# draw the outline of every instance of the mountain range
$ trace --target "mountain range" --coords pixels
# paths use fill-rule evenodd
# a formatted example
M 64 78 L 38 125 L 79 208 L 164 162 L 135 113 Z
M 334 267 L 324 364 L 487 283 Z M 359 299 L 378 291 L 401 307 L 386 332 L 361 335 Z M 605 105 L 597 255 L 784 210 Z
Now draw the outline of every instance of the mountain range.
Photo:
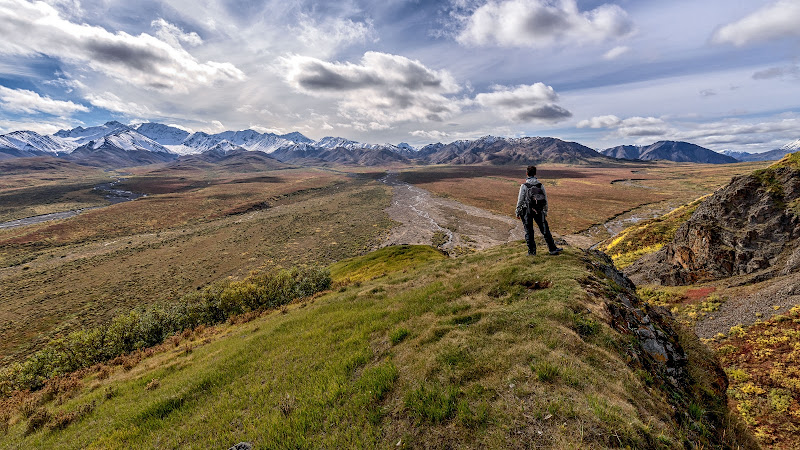
M 339 137 L 325 137 L 315 142 L 298 132 L 285 134 L 263 133 L 253 130 L 229 131 L 213 134 L 202 132 L 191 133 L 176 127 L 157 123 L 143 123 L 128 126 L 114 120 L 99 126 L 58 131 L 52 135 L 42 135 L 32 131 L 19 131 L 0 136 L 0 159 L 40 156 L 54 156 L 87 165 L 106 167 L 119 167 L 168 162 L 180 159 L 211 163 L 246 151 L 263 153 L 276 163 L 315 164 L 325 163 L 338 164 L 376 165 L 396 163 L 470 164 L 477 163 L 506 164 L 531 164 L 543 162 L 575 163 L 579 164 L 609 160 L 594 150 L 580 144 L 547 137 L 506 138 L 486 136 L 476 140 L 462 140 L 446 144 L 436 143 L 417 149 L 407 144 L 366 144 Z
M 425 164 L 534 164 L 544 162 L 574 164 L 603 164 L 617 159 L 648 160 L 665 160 L 704 163 L 730 163 L 766 159 L 779 159 L 794 146 L 800 148 L 800 140 L 788 144 L 781 149 L 761 154 L 735 153 L 723 154 L 686 142 L 660 141 L 648 146 L 622 145 L 599 152 L 576 142 L 570 142 L 551 137 L 533 137 L 509 138 L 486 136 L 473 140 L 459 140 L 447 144 L 435 143 L 417 149 L 407 144 L 368 144 L 331 136 L 315 141 L 298 132 L 279 134 L 252 130 L 226 131 L 214 134 L 187 131 L 173 126 L 156 123 L 125 125 L 115 120 L 102 125 L 61 130 L 51 135 L 44 135 L 31 131 L 17 131 L 0 136 L 0 159 L 41 156 L 55 156 L 86 165 L 105 167 L 120 167 L 169 162 L 200 155 L 200 160 L 210 164 L 229 155 L 240 155 L 246 151 L 262 152 L 277 163 L 304 164 L 346 164 L 371 165 L 420 163 Z
M 722 153 L 737 159 L 742 162 L 763 161 L 781 160 L 786 154 L 795 152 L 800 150 L 800 139 L 798 139 L 785 145 L 780 148 L 761 153 L 736 152 L 734 151 L 723 151 Z
M 655 143 L 647 146 L 622 145 L 604 150 L 601 153 L 605 155 L 620 159 L 643 160 L 667 160 L 679 162 L 692 162 L 718 164 L 735 163 L 739 161 L 736 158 L 718 153 L 692 143 L 676 141 L 659 141 Z

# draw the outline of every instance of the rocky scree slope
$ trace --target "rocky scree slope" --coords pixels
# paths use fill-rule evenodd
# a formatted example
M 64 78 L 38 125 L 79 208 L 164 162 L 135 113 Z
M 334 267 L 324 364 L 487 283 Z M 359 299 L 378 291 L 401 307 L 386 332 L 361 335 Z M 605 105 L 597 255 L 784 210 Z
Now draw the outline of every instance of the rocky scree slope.
M 751 174 L 737 177 L 702 203 L 686 223 L 679 227 L 673 240 L 658 251 L 642 258 L 624 270 L 637 284 L 687 285 L 696 282 L 744 275 L 744 282 L 756 282 L 800 271 L 800 152 L 790 155 L 766 169 L 756 171 Z

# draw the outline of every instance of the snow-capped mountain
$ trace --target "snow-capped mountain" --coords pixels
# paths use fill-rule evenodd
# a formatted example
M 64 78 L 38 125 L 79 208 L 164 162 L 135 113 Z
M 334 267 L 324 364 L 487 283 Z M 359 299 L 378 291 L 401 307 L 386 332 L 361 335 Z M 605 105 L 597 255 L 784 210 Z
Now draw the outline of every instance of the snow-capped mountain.
M 800 150 L 800 139 L 796 140 L 788 143 L 781 147 L 781 150 L 785 150 L 788 152 L 795 152 L 799 150 Z
M 738 152 L 727 150 L 720 152 L 736 159 L 741 162 L 769 161 L 776 160 L 780 160 L 787 153 L 793 152 L 791 151 L 793 150 L 781 148 L 759 153 Z
M 396 145 L 399 149 L 411 151 L 416 151 L 416 148 L 412 146 L 407 143 L 403 142 L 400 143 Z
M 362 143 L 339 137 L 327 136 L 313 143 L 315 147 L 326 149 L 345 148 L 349 150 L 358 149 L 374 149 L 381 146 L 377 144 L 366 144 Z
M 210 134 L 203 132 L 196 132 L 188 135 L 181 143 L 185 150 L 173 149 L 183 154 L 200 153 L 207 151 L 224 142 L 252 151 L 260 151 L 269 154 L 278 149 L 292 146 L 298 144 L 310 143 L 314 142 L 296 131 L 285 135 L 277 135 L 273 133 L 262 133 L 249 129 L 238 131 L 227 131 L 215 134 Z
M 175 127 L 158 123 L 142 123 L 133 126 L 132 128 L 147 137 L 157 142 L 162 145 L 181 145 L 183 142 L 190 134 L 189 132 Z
M 14 149 L 22 151 L 53 153 L 62 153 L 71 151 L 73 149 L 72 145 L 58 137 L 48 136 L 44 136 L 38 133 L 31 131 L 17 131 L 0 136 L 0 148 Z
M 123 167 L 166 162 L 177 159 L 178 155 L 170 151 L 162 145 L 130 128 L 125 129 L 119 129 L 107 135 L 87 142 L 64 157 L 81 164 L 106 167 Z
M 159 153 L 164 153 L 175 154 L 168 149 L 157 142 L 132 129 L 120 129 L 100 138 L 86 143 L 94 149 L 97 149 L 106 146 L 113 146 L 122 150 L 129 151 L 147 151 Z
M 69 130 L 61 130 L 52 135 L 72 144 L 73 149 L 81 146 L 91 141 L 97 140 L 115 132 L 121 130 L 130 130 L 131 128 L 117 121 L 109 121 L 102 125 L 88 128 L 79 127 Z

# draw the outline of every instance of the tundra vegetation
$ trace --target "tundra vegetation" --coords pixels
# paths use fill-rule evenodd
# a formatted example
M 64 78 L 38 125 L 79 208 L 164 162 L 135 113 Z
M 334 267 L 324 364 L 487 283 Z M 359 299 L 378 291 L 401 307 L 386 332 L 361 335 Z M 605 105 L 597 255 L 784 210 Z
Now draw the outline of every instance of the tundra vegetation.
M 761 445 L 766 448 L 798 448 L 800 443 L 800 372 L 796 367 L 800 357 L 798 342 L 800 335 L 800 306 L 786 306 L 784 300 L 763 298 L 767 312 L 749 312 L 748 325 L 735 325 L 704 341 L 715 351 L 729 379 L 728 397 L 732 410 L 736 411 L 751 430 Z M 669 308 L 679 322 L 689 327 L 693 327 L 722 313 L 721 308 L 733 298 L 742 297 L 753 299 L 754 294 L 766 290 L 773 281 L 781 283 L 797 275 L 774 273 L 766 277 L 747 275 L 683 286 L 640 286 L 638 290 L 641 297 L 652 304 Z M 689 211 L 698 206 L 696 201 L 661 217 L 627 229 L 616 238 L 605 242 L 604 248 L 621 266 L 655 250 L 672 240 L 676 229 L 691 217 Z M 783 168 L 800 169 L 800 152 L 796 152 L 767 167 L 755 170 L 750 174 L 760 182 L 763 192 L 771 197 L 776 204 L 799 217 L 800 211 L 794 203 L 785 203 L 784 186 L 775 175 Z
M 190 166 L 129 168 L 121 188 L 149 195 L 145 198 L 89 211 L 70 219 L 0 231 L 0 349 L 7 395 L 0 413 L 0 445 L 46 447 L 182 446 L 195 441 L 222 447 L 247 439 L 261 446 L 509 446 L 519 442 L 552 447 L 662 447 L 748 440 L 720 402 L 705 395 L 718 380 L 708 373 L 713 359 L 685 334 L 682 339 L 691 357 L 694 383 L 683 393 L 668 390 L 658 374 L 628 364 L 635 340 L 612 329 L 603 311 L 604 297 L 578 282 L 593 277 L 582 253 L 569 249 L 564 257 L 530 262 L 517 244 L 449 259 L 431 247 L 394 247 L 367 254 L 393 225 L 383 212 L 391 200 L 391 189 L 377 181 L 384 171 L 372 168 L 226 168 Z M 599 167 L 542 166 L 539 170 L 553 205 L 551 224 L 559 232 L 580 233 L 626 212 L 677 206 L 709 193 L 733 176 L 764 164 L 716 166 L 646 163 Z M 89 188 L 109 175 L 69 164 L 0 177 L 0 197 L 15 199 L 2 213 L 6 219 L 107 203 Z M 401 177 L 435 193 L 511 216 L 521 176 L 519 168 L 484 166 L 402 168 Z M 330 266 L 331 291 L 304 300 L 230 303 L 226 313 L 208 320 L 199 312 L 220 308 L 224 298 L 245 298 L 273 276 L 286 277 L 280 267 L 339 262 Z M 132 332 L 110 353 L 82 350 L 115 324 Z M 38 189 L 64 187 L 44 209 Z M 689 414 L 676 419 L 674 407 Z M 619 287 L 604 279 L 611 292 Z
M 734 416 L 728 415 L 712 356 L 689 334 L 680 334 L 680 344 L 690 357 L 688 384 L 675 387 L 662 372 L 636 362 L 641 348 L 632 335 L 622 333 L 610 324 L 605 305 L 625 290 L 609 277 L 598 257 L 570 248 L 559 258 L 528 259 L 520 242 L 456 258 L 438 258 L 430 247 L 408 246 L 388 248 L 331 266 L 333 289 L 275 309 L 209 327 L 201 326 L 171 335 L 165 342 L 85 369 L 48 380 L 41 390 L 18 392 L 5 399 L 5 447 L 174 447 L 199 442 L 211 447 L 226 447 L 245 440 L 259 447 L 413 447 L 445 448 L 457 446 L 500 448 L 531 446 L 555 448 L 617 447 L 660 448 L 753 445 Z M 372 264 L 383 267 L 378 275 L 364 272 Z M 397 257 L 410 264 L 396 265 Z M 258 277 L 246 282 L 259 285 Z

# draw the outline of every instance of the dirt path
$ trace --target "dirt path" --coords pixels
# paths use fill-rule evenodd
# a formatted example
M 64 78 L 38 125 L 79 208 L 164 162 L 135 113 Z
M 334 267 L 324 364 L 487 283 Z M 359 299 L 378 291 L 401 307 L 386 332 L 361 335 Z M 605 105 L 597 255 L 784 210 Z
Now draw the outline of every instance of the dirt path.
M 457 254 L 471 250 L 479 250 L 524 238 L 524 232 L 521 222 L 512 218 L 499 215 L 449 199 L 434 196 L 428 191 L 398 180 L 397 173 L 389 171 L 380 181 L 393 188 L 393 197 L 392 204 L 387 210 L 389 218 L 403 224 L 393 229 L 381 246 L 400 244 L 415 244 L 434 245 L 452 254 Z

